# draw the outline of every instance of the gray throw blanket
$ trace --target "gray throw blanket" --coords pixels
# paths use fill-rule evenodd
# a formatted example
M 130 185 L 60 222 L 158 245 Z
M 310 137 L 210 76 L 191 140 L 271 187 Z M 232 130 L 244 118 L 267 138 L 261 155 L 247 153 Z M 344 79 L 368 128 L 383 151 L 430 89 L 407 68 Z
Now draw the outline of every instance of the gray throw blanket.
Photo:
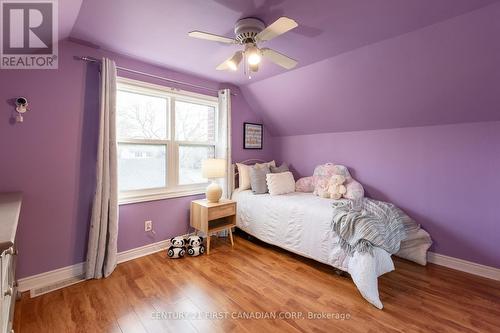
M 399 250 L 400 244 L 406 237 L 406 230 L 418 225 L 407 215 L 403 211 L 392 204 L 367 198 L 363 198 L 358 200 L 341 200 L 333 203 L 334 213 L 332 223 L 333 230 L 339 236 L 341 247 L 351 256 L 356 252 L 367 252 L 372 254 L 373 246 L 379 247 L 391 254 L 395 253 Z

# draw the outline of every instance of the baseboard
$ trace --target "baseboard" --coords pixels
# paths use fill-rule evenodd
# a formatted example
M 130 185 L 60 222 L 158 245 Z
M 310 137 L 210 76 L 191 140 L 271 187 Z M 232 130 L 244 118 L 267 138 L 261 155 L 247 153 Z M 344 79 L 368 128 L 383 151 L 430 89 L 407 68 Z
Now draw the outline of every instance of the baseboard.
M 428 262 L 443 266 L 454 269 L 460 271 L 487 278 L 495 280 L 500 281 L 500 269 L 475 263 L 468 261 L 432 252 L 428 252 Z
M 170 245 L 170 240 L 166 240 L 154 243 L 143 246 L 118 253 L 117 258 L 117 263 L 121 263 L 141 257 L 149 255 L 167 249 Z
M 19 279 L 18 282 L 18 289 L 20 292 L 31 291 L 53 285 L 59 285 L 54 290 L 85 280 L 84 274 L 85 272 L 85 263 L 79 263 L 74 265 Z M 121 263 L 141 257 L 161 251 L 169 247 L 170 245 L 170 240 L 165 240 L 118 253 L 116 262 Z M 69 281 L 67 285 L 63 285 L 65 281 Z M 76 280 L 75 278 L 80 278 Z
M 18 290 L 21 292 L 41 288 L 67 280 L 73 279 L 77 277 L 81 277 L 82 282 L 84 279 L 84 263 L 79 263 L 74 265 L 61 268 L 54 270 L 31 276 L 24 278 L 18 280 Z

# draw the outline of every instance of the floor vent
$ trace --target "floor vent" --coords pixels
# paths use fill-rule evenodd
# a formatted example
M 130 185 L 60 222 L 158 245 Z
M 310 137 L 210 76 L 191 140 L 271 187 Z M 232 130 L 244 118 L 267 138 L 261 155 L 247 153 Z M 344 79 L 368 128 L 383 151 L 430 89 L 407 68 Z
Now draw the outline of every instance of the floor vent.
M 85 279 L 83 275 L 79 275 L 81 276 L 78 276 L 67 279 L 45 286 L 39 288 L 35 288 L 30 290 L 30 297 L 33 298 L 53 291 L 66 287 L 73 285 L 80 282 L 84 281 Z

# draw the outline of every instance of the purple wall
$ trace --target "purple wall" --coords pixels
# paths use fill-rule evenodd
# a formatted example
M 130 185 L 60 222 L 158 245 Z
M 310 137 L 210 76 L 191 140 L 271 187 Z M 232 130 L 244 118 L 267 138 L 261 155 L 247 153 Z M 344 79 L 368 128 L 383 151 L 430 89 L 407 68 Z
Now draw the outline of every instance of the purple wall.
M 435 241 L 433 250 L 439 253 L 498 267 L 500 263 L 500 208 L 498 202 L 500 159 L 500 43 L 498 37 L 500 30 L 500 2 L 393 38 L 358 48 L 312 64 L 241 87 L 245 97 L 276 136 L 273 143 L 277 158 L 291 163 L 300 175 L 310 175 L 317 164 L 330 161 L 348 165 L 373 197 L 394 202 L 403 208 L 427 229 Z
M 432 251 L 442 254 L 500 268 L 500 206 L 498 201 L 500 185 L 500 122 L 477 123 L 353 132 L 317 134 L 275 138 L 275 148 L 279 160 L 289 162 L 299 176 L 311 175 L 316 165 L 326 162 L 348 165 L 354 177 L 363 184 L 368 195 L 376 199 L 391 201 L 403 209 L 430 233 L 434 241 Z
M 98 57 L 104 54 L 116 60 L 118 65 L 208 86 L 218 88 L 219 83 L 202 79 L 153 66 L 125 57 L 69 42 L 63 42 L 60 46 L 59 70 L 0 70 L 0 150 L 2 158 L 0 164 L 0 191 L 24 191 L 24 199 L 18 234 L 19 253 L 18 276 L 24 277 L 85 261 L 90 205 L 94 189 L 95 164 L 98 118 L 98 67 L 74 60 L 74 56 L 88 55 Z M 120 206 L 120 217 L 119 251 L 123 251 L 186 232 L 188 228 L 188 214 L 189 202 L 193 197 L 181 198 Z M 233 143 L 234 157 L 239 160 L 253 157 L 268 158 L 272 155 L 268 144 L 264 151 L 243 151 L 242 146 L 242 121 L 260 121 L 247 105 L 241 93 L 235 89 L 238 96 L 233 96 Z M 28 98 L 32 110 L 26 114 L 24 124 L 12 124 L 9 118 L 12 107 L 11 99 L 22 95 Z M 149 238 L 143 231 L 143 220 L 154 220 L 156 238 Z

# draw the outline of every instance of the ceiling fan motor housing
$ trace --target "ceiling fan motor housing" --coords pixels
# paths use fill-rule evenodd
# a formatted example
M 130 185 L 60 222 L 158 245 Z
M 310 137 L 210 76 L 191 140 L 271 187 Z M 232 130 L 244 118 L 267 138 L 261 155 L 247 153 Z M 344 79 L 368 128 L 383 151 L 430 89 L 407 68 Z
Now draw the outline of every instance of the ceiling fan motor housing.
M 256 43 L 255 38 L 258 33 L 265 29 L 265 24 L 260 20 L 256 18 L 245 18 L 236 22 L 234 31 L 236 36 L 236 40 L 241 44 Z

